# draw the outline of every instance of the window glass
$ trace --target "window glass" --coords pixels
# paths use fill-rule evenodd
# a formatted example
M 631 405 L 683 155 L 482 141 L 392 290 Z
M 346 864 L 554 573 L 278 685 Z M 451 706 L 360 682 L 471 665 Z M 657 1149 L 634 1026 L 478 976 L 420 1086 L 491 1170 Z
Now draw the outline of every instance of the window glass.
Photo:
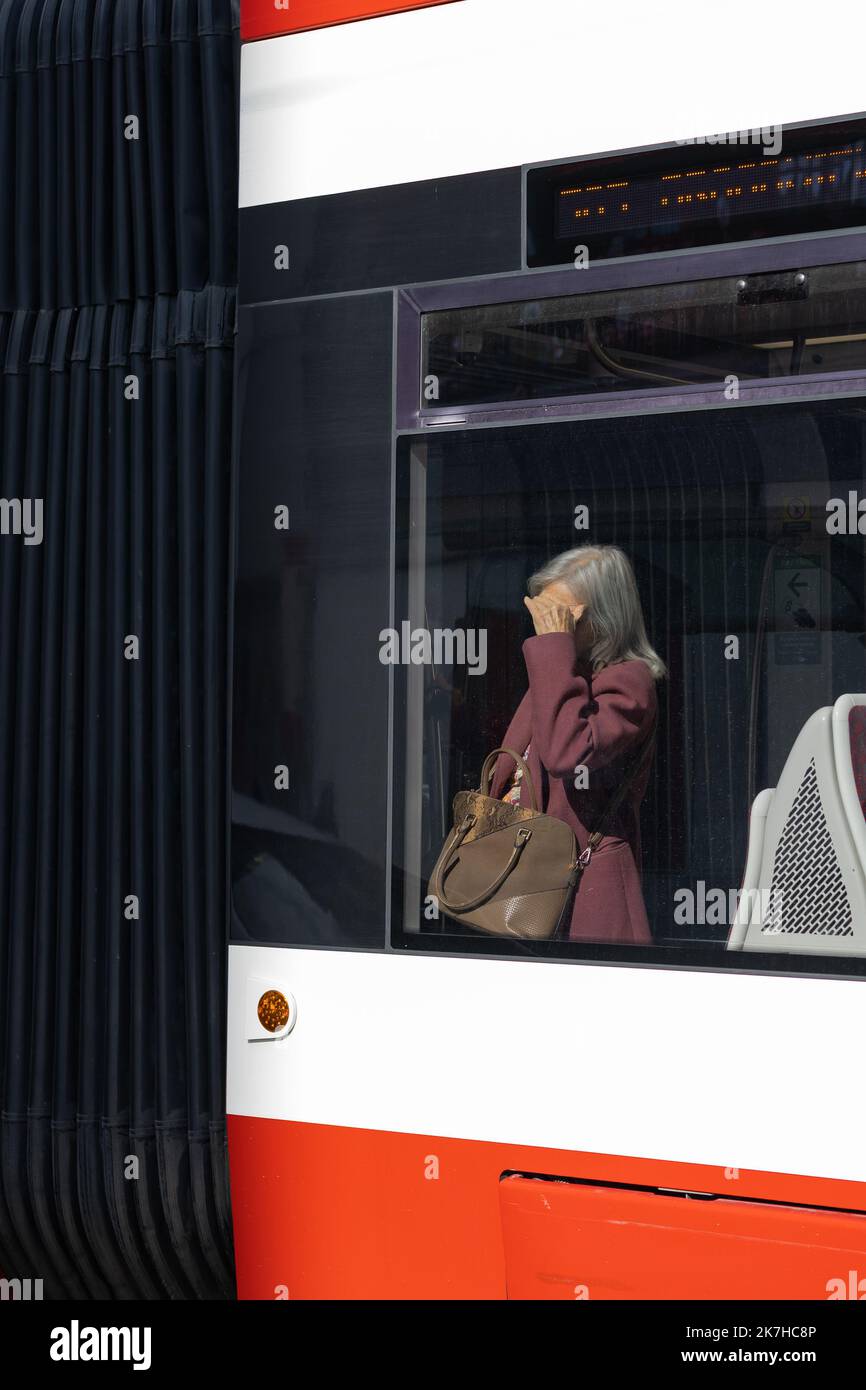
M 335 948 L 384 948 L 389 871 L 387 849 L 387 775 L 389 744 L 389 677 L 379 660 L 376 636 L 388 612 L 391 577 L 391 297 L 389 293 L 249 307 L 241 315 L 238 376 L 237 574 L 234 594 L 231 863 L 233 940 Z
M 866 264 L 855 263 L 770 274 L 731 276 L 708 281 L 566 296 L 427 313 L 423 318 L 423 407 L 432 409 L 484 402 L 526 401 L 565 395 L 587 395 L 717 383 L 734 374 L 740 380 L 760 380 L 860 370 L 866 365 Z
M 855 698 L 850 712 L 836 702 L 866 691 L 864 573 L 866 408 L 861 398 L 835 401 L 474 430 L 402 439 L 398 456 L 396 685 L 393 943 L 411 947 L 674 958 L 749 966 L 748 953 L 766 951 L 785 966 L 820 954 L 856 964 L 866 952 L 864 728 Z M 522 740 L 537 742 L 541 811 L 558 816 L 566 805 L 585 829 L 612 796 L 627 760 L 589 761 L 589 786 L 553 746 L 552 720 L 565 711 L 567 737 L 611 709 L 633 713 L 649 687 L 658 695 L 658 730 L 645 793 L 636 814 L 640 843 L 603 866 L 604 891 L 584 893 L 610 847 L 600 847 L 572 901 L 572 914 L 555 940 L 499 935 L 441 907 L 430 878 L 454 825 L 454 798 L 477 788 L 485 756 L 499 745 L 528 688 L 533 717 L 522 729 Z M 657 683 L 621 661 L 585 678 L 586 660 L 567 657 L 568 633 L 536 634 L 524 598 L 529 577 L 552 559 L 579 546 L 618 546 L 632 564 L 649 641 L 668 669 Z M 753 868 L 751 883 L 776 892 L 750 930 L 735 930 L 750 843 L 750 812 L 759 792 L 779 788 L 762 849 L 770 871 Z M 810 733 L 791 788 L 793 748 L 807 723 Z M 530 876 L 528 892 L 544 889 L 544 865 Z M 487 866 L 492 880 L 506 862 L 491 850 Z M 835 746 L 826 714 L 837 707 Z M 468 865 L 472 840 L 457 851 Z

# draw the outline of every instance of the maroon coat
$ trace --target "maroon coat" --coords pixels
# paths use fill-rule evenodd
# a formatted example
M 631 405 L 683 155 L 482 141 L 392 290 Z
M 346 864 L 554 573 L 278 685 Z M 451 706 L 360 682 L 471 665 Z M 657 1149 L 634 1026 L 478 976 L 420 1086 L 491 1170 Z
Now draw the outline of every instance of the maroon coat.
M 568 823 L 582 851 L 628 767 L 639 755 L 640 744 L 652 728 L 657 706 L 654 680 L 645 662 L 634 660 L 612 665 L 593 675 L 588 665 L 578 660 L 571 634 L 551 633 L 530 638 L 522 645 L 530 684 L 501 743 L 521 754 L 530 746 L 529 767 L 541 810 Z M 569 939 L 627 943 L 648 943 L 652 940 L 641 888 L 639 810 L 650 772 L 648 765 L 621 805 L 584 874 L 574 902 Z M 514 761 L 500 754 L 494 773 L 491 795 L 502 797 L 514 772 Z M 587 789 L 575 789 L 575 772 L 580 764 L 587 769 Z M 525 777 L 521 787 L 521 806 L 531 805 Z

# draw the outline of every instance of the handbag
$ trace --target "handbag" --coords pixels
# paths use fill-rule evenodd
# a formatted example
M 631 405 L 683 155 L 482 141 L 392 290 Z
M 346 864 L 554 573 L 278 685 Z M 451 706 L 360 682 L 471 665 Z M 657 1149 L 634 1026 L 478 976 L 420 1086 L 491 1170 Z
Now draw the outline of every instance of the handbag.
M 434 866 L 428 889 L 448 915 L 489 934 L 539 941 L 555 939 L 569 920 L 572 901 L 592 857 L 620 805 L 652 754 L 655 740 L 655 723 L 630 771 L 621 781 L 580 855 L 573 832 L 564 821 L 539 811 L 531 774 L 523 757 L 509 748 L 495 748 L 483 763 L 479 789 L 458 792 L 453 801 L 453 827 Z M 489 796 L 496 759 L 505 752 L 521 770 L 529 793 L 530 807 L 515 806 Z

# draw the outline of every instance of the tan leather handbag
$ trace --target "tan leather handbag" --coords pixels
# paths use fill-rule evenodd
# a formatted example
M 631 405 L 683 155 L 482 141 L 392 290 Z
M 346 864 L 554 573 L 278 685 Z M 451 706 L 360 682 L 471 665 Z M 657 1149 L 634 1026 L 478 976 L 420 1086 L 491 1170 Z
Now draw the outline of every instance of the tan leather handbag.
M 512 749 L 497 748 L 485 758 L 478 790 L 458 792 L 453 803 L 454 825 L 434 867 L 428 890 L 447 914 L 486 933 L 540 941 L 553 939 L 568 923 L 572 900 L 582 876 L 615 813 L 641 769 L 646 765 L 655 741 L 653 729 L 630 773 L 622 779 L 598 826 L 590 836 L 586 849 L 578 856 L 574 834 L 563 820 L 540 813 L 530 772 L 524 759 Z M 489 796 L 495 761 L 504 752 L 522 769 L 532 808 L 516 806 Z

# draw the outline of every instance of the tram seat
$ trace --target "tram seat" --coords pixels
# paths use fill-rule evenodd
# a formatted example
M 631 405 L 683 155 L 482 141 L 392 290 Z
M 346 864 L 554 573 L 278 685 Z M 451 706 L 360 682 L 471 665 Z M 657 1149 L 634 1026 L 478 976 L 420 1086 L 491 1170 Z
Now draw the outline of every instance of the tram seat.
M 837 955 L 866 955 L 866 694 L 846 694 L 830 706 L 817 710 L 802 728 L 785 763 L 777 787 L 761 791 L 752 805 L 743 887 L 727 944 L 729 950 Z

